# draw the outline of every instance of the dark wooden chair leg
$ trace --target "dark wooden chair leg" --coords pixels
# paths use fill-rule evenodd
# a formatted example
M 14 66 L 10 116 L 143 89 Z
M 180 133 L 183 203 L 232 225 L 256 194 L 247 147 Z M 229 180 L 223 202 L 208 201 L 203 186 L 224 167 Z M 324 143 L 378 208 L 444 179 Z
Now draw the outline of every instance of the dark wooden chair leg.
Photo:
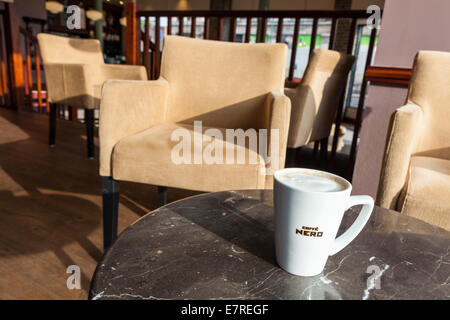
M 311 164 L 314 169 L 317 165 L 317 157 L 319 149 L 319 141 L 315 141 L 314 144 L 313 154 L 312 158 L 312 162 Z
M 55 140 L 56 124 L 57 108 L 57 104 L 53 103 L 50 103 L 49 118 L 49 146 L 53 148 L 55 145 Z
M 328 146 L 328 137 L 327 137 L 320 140 L 320 153 L 321 161 L 324 161 L 324 165 L 326 165 L 327 160 Z
M 286 153 L 285 167 L 287 168 L 291 167 L 295 167 L 296 149 L 292 148 L 287 148 Z
M 85 120 L 86 124 L 87 142 L 87 150 L 88 158 L 93 159 L 94 157 L 94 109 L 85 109 Z
M 73 108 L 70 106 L 68 106 L 68 117 L 69 121 L 73 121 L 74 120 L 73 117 Z
M 104 249 L 107 249 L 116 238 L 117 236 L 118 213 L 119 195 L 119 182 L 115 180 L 110 177 L 102 177 L 102 185 L 103 219 L 103 231 Z
M 301 155 L 302 147 L 299 147 L 295 149 L 294 163 L 294 167 L 301 167 L 300 160 L 301 162 Z
M 167 187 L 158 186 L 157 188 L 158 196 L 158 206 L 163 206 L 167 204 Z

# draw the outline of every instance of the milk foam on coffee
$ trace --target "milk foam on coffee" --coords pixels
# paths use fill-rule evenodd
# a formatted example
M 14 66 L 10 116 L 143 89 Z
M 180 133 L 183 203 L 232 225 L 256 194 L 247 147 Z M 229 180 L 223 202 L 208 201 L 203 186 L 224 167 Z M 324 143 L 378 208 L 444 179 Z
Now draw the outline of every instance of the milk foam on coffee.
M 340 191 L 346 189 L 346 185 L 342 182 L 338 181 L 334 179 L 330 176 L 326 176 L 316 175 L 312 173 L 298 172 L 292 172 L 280 176 L 279 179 L 283 182 L 293 187 L 304 191 L 319 192 L 331 192 Z

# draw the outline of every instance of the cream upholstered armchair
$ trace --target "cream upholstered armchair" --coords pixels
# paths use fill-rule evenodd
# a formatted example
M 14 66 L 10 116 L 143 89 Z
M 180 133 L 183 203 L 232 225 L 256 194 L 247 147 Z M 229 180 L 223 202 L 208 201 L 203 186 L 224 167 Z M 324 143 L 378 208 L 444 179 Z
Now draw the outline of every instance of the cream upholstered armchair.
M 328 144 L 328 139 L 334 119 L 335 120 L 336 112 L 339 106 L 340 98 L 346 86 L 348 74 L 354 62 L 354 56 L 337 52 L 337 51 L 322 49 L 314 49 L 311 54 L 307 68 L 300 84 L 295 88 L 286 88 L 285 93 L 291 100 L 292 107 L 288 143 L 289 162 L 293 162 L 294 153 L 293 150 L 314 141 L 320 141 L 321 154 L 326 156 Z
M 450 52 L 419 51 L 415 59 L 406 104 L 395 111 L 391 118 L 377 198 L 377 205 L 398 211 L 450 230 Z
M 102 177 L 104 246 L 107 247 L 116 236 L 117 228 L 119 185 L 118 181 L 122 180 L 157 185 L 161 205 L 165 203 L 166 187 L 172 187 L 203 191 L 214 191 L 244 189 L 263 189 L 272 187 L 272 175 L 265 169 L 270 165 L 272 171 L 284 166 L 290 111 L 290 100 L 283 94 L 285 65 L 287 50 L 286 44 L 245 44 L 193 39 L 175 36 L 165 36 L 160 78 L 155 81 L 107 81 L 104 85 L 100 111 L 100 173 Z M 263 129 L 268 131 L 268 152 L 270 163 L 252 146 L 225 139 L 227 129 L 255 129 L 260 142 Z M 221 154 L 228 159 L 228 149 L 234 150 L 230 157 L 231 162 L 225 161 L 210 162 L 202 158 L 211 142 L 213 138 L 216 146 L 215 155 Z M 187 156 L 187 161 L 178 161 L 173 156 L 180 143 L 187 143 L 187 147 L 183 151 L 183 157 Z M 193 125 L 195 121 L 202 121 L 203 130 L 198 132 Z M 245 153 L 245 162 L 240 164 L 236 158 L 239 152 Z M 247 160 L 252 156 L 257 156 L 260 160 L 253 163 Z M 200 138 L 200 145 L 195 146 L 195 138 Z M 184 139 L 179 139 L 178 133 L 184 133 Z
M 100 107 L 101 89 L 105 80 L 114 79 L 147 80 L 146 68 L 142 66 L 120 65 L 113 65 L 104 63 L 102 50 L 99 41 L 94 39 L 85 39 L 71 38 L 41 33 L 37 36 L 42 57 L 48 93 L 48 100 L 50 104 L 49 125 L 49 146 L 54 147 L 55 141 L 57 104 L 62 104 L 85 109 L 85 117 L 87 138 L 88 158 L 94 158 L 94 110 Z

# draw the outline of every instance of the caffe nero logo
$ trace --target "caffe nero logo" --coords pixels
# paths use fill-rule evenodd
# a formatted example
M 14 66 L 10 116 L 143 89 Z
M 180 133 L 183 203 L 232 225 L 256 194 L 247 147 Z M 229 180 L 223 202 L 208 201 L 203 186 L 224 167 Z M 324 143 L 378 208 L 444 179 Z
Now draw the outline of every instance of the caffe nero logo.
M 319 231 L 318 227 L 312 227 L 302 226 L 302 229 L 300 230 L 296 228 L 296 234 L 297 234 L 310 237 L 322 237 L 323 233 L 324 232 Z

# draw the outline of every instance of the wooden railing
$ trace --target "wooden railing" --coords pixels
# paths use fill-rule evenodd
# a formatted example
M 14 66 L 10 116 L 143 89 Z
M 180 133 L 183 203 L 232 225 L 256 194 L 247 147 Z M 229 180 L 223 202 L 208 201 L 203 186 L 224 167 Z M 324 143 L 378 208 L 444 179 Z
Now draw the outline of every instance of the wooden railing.
M 37 111 L 42 112 L 47 112 L 47 98 L 46 91 L 44 91 L 44 86 L 42 82 L 42 74 L 40 52 L 37 38 L 30 32 L 24 28 L 20 27 L 20 32 L 23 36 L 24 41 L 26 70 L 25 68 L 24 76 L 26 85 L 25 95 L 28 96 L 28 103 L 33 106 L 33 101 L 37 99 Z M 33 76 L 33 65 L 35 70 L 35 76 Z M 37 92 L 37 98 L 33 95 Z
M 156 55 L 156 65 L 162 52 L 155 49 L 160 47 L 162 40 L 160 36 L 161 24 L 161 18 L 168 18 L 167 34 L 185 35 L 184 30 L 184 18 L 190 18 L 192 22 L 187 36 L 196 37 L 197 18 L 204 18 L 204 25 L 203 38 L 228 41 L 236 41 L 236 22 L 238 18 L 246 18 L 245 37 L 244 42 L 250 42 L 252 19 L 259 19 L 259 29 L 256 42 L 266 42 L 267 19 L 277 19 L 277 26 L 276 41 L 281 43 L 284 23 L 285 19 L 295 19 L 291 56 L 288 75 L 289 80 L 293 79 L 296 52 L 300 30 L 300 23 L 302 19 L 313 19 L 310 50 L 314 50 L 319 19 L 331 19 L 329 49 L 333 48 L 337 19 L 351 19 L 349 38 L 353 40 L 348 42 L 347 53 L 353 53 L 355 31 L 357 19 L 366 19 L 369 15 L 364 11 L 137 11 L 135 17 L 138 21 L 143 18 L 145 22 L 143 33 L 138 23 L 130 23 L 128 35 L 134 38 L 143 40 L 144 49 L 141 53 L 139 40 L 130 42 L 128 46 L 134 45 L 137 49 L 137 61 L 128 61 L 131 65 L 142 61 L 145 66 L 150 65 L 150 54 Z M 154 41 L 150 40 L 149 18 L 154 18 L 156 23 Z M 223 34 L 223 26 L 226 19 L 230 20 L 230 28 L 228 36 Z M 152 79 L 157 77 L 158 66 L 151 68 L 149 74 Z M 211 23 L 214 18 L 217 26 L 215 34 L 211 34 Z M 178 30 L 173 30 L 172 25 L 173 18 L 177 18 Z M 135 48 L 127 47 L 127 51 L 131 51 Z M 155 68 L 156 73 L 152 73 Z
M 408 68 L 386 67 L 375 66 L 371 66 L 366 69 L 365 75 L 365 79 L 373 83 L 394 85 L 403 86 L 408 86 L 411 78 L 412 70 Z
M 4 38 L 5 33 L 0 30 L 0 106 L 11 106 L 11 92 L 8 82 L 8 75 L 7 71 L 8 59 L 8 51 L 4 44 L 5 43 L 7 44 Z M 4 22 L 4 12 L 0 12 L 0 17 Z
M 316 38 L 320 19 L 331 19 L 329 44 L 328 49 L 334 49 L 337 24 L 338 19 L 350 19 L 350 26 L 348 32 L 348 40 L 345 52 L 354 54 L 356 28 L 358 19 L 367 19 L 369 15 L 366 11 L 344 11 L 340 10 L 332 11 L 140 11 L 136 12 L 136 4 L 130 1 L 127 5 L 127 63 L 145 65 L 150 79 L 159 78 L 161 54 L 161 44 L 163 40 L 161 34 L 161 18 L 167 18 L 166 33 L 226 41 L 236 41 L 237 19 L 245 19 L 245 35 L 242 42 L 251 42 L 252 19 L 257 19 L 256 42 L 266 42 L 267 24 L 270 18 L 272 23 L 276 18 L 276 31 L 275 42 L 282 42 L 284 22 L 288 19 L 294 19 L 291 50 L 287 81 L 294 81 L 298 41 L 302 19 L 312 19 L 311 36 L 309 54 L 316 46 Z M 354 163 L 356 156 L 357 142 L 364 108 L 367 80 L 364 79 L 361 88 L 350 155 L 349 168 L 349 177 L 353 171 Z M 330 158 L 330 170 L 334 169 L 339 134 L 344 112 L 345 93 L 339 98 L 339 107 L 336 115 L 334 136 Z M 377 31 L 374 27 L 370 34 L 368 53 L 364 63 L 366 67 L 370 65 L 374 49 Z M 197 31 L 197 19 L 203 19 L 203 32 L 198 36 Z M 184 18 L 191 18 L 190 29 L 186 34 Z M 154 23 L 154 36 L 150 36 L 150 18 Z M 229 33 L 224 35 L 224 21 L 228 21 Z M 145 27 L 141 31 L 140 22 L 143 18 Z M 173 19 L 177 21 L 177 30 L 174 30 Z M 315 154 L 319 147 L 319 142 L 315 142 Z

